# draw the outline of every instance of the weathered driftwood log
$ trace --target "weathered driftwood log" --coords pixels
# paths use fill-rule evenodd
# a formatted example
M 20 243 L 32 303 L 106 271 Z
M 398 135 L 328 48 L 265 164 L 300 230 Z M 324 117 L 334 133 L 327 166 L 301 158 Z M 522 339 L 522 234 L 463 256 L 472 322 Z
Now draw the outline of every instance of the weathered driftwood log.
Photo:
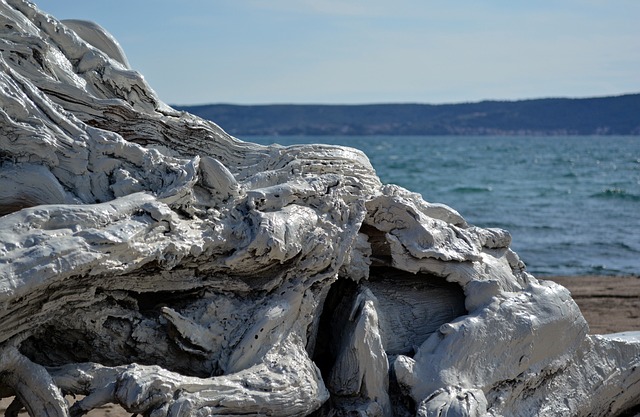
M 579 309 L 562 286 L 534 279 L 511 249 L 508 232 L 470 227 L 456 211 L 395 186 L 381 184 L 365 155 L 351 148 L 320 146 L 265 147 L 235 140 L 214 124 L 167 107 L 128 63 L 116 41 L 96 25 L 74 21 L 63 24 L 24 0 L 0 0 L 0 82 L 0 397 L 17 396 L 7 415 L 15 415 L 24 405 L 32 416 L 78 416 L 109 401 L 146 416 L 265 415 L 292 416 L 316 415 L 525 416 L 609 416 L 640 403 L 640 339 L 635 335 L 590 336 Z M 82 394 L 86 397 L 69 407 L 63 394 Z

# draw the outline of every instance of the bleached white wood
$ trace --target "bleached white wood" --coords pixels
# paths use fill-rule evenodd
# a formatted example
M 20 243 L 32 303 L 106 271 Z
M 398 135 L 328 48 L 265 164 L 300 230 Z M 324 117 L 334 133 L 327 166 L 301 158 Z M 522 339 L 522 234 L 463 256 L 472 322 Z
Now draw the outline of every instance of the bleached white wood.
M 488 416 L 609 415 L 639 403 L 638 334 L 587 336 L 587 324 L 568 292 L 558 285 L 536 280 L 510 248 L 510 236 L 504 230 L 475 228 L 449 207 L 428 202 L 401 187 L 381 184 L 364 153 L 353 149 L 326 145 L 262 146 L 234 139 L 213 123 L 174 110 L 160 101 L 141 75 L 128 67 L 124 54 L 110 34 L 93 24 L 60 22 L 23 0 L 0 0 L 0 331 L 0 397 L 15 395 L 32 416 L 80 415 L 104 403 L 115 402 L 131 412 L 151 416 L 259 415 L 302 416 L 321 410 L 319 414 Z M 87 395 L 70 408 L 61 392 Z

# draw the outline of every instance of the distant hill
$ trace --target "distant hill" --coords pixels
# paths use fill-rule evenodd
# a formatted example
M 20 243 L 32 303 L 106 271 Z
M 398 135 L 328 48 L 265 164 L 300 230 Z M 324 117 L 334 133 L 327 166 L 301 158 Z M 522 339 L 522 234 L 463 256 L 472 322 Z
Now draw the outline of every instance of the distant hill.
M 260 135 L 640 135 L 640 93 L 617 96 L 579 99 L 554 98 L 514 101 L 486 101 L 471 103 L 432 105 L 428 104 L 316 105 L 240 105 L 216 104 L 174 107 L 213 121 L 231 134 L 237 136 Z

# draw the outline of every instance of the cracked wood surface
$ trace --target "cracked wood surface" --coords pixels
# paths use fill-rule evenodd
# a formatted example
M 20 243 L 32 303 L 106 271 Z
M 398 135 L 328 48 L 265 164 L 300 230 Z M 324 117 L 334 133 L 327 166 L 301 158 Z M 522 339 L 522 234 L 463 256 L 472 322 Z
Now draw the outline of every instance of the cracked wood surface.
M 143 416 L 269 415 L 275 416 L 340 415 L 499 416 L 610 415 L 638 404 L 640 341 L 638 333 L 589 337 L 587 323 L 566 288 L 532 276 L 511 248 L 508 231 L 470 226 L 456 211 L 397 186 L 381 184 L 366 156 L 356 149 L 327 145 L 261 146 L 234 139 L 215 124 L 175 110 L 160 101 L 141 75 L 130 68 L 116 41 L 96 25 L 75 21 L 67 26 L 24 0 L 0 0 L 0 101 L 0 397 L 17 396 L 5 414 L 15 416 L 24 405 L 31 416 L 79 416 L 110 402 Z M 83 399 L 69 406 L 62 394 L 84 395 Z

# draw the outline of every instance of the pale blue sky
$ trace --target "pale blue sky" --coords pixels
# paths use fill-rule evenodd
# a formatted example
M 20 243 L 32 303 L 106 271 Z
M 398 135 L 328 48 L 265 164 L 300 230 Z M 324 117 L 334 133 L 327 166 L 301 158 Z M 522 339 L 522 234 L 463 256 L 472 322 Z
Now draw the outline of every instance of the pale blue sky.
M 636 0 L 392 0 L 64 0 L 39 0 L 36 5 L 60 19 L 73 18 L 94 20 L 118 38 L 134 68 L 142 73 L 164 101 L 173 104 L 233 103 L 242 104 L 287 103 L 324 103 L 343 104 L 393 102 L 445 103 L 491 99 L 517 99 L 551 97 L 587 97 L 640 92 L 640 1 Z

